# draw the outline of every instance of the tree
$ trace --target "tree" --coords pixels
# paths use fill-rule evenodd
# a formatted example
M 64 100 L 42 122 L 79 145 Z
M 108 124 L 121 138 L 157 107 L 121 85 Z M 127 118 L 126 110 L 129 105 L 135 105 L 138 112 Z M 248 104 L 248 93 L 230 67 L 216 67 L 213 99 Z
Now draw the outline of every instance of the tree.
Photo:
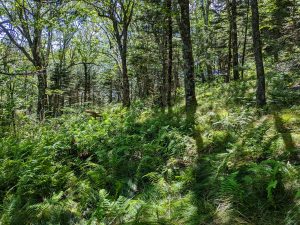
M 246 16 L 245 23 L 244 40 L 243 44 L 242 61 L 242 67 L 241 76 L 243 80 L 244 77 L 244 73 L 245 67 L 244 69 L 245 59 L 247 43 L 248 32 L 249 16 L 250 0 L 246 0 L 247 4 L 246 2 Z
M 165 21 L 167 17 L 165 13 L 164 14 L 165 6 L 164 4 L 159 10 L 154 12 L 155 17 L 152 24 L 152 31 L 158 48 L 159 56 L 161 63 L 161 68 L 160 75 L 158 81 L 159 85 L 159 92 L 160 94 L 159 99 L 159 103 L 160 107 L 164 108 L 167 104 L 167 95 L 168 93 L 166 92 L 167 88 L 168 68 L 168 27 Z
M 128 73 L 127 62 L 128 40 L 128 32 L 129 26 L 132 20 L 133 15 L 135 6 L 135 0 L 108 0 L 106 1 L 97 2 L 91 1 L 86 1 L 90 4 L 95 8 L 99 17 L 106 18 L 111 21 L 112 28 L 112 33 L 115 40 L 117 44 L 121 60 L 122 68 L 122 91 L 123 95 L 122 98 L 123 106 L 128 107 L 130 106 L 130 91 Z
M 167 32 L 168 40 L 167 38 L 168 46 L 168 59 L 167 86 L 167 103 L 168 107 L 171 107 L 172 105 L 172 83 L 173 59 L 173 29 L 172 10 L 172 0 L 166 0 L 166 4 L 167 22 Z
M 227 73 L 225 77 L 225 83 L 228 83 L 230 81 L 231 73 L 232 55 L 232 23 L 232 19 L 231 4 L 230 0 L 227 0 L 227 16 L 229 21 L 228 38 L 228 56 L 227 69 Z
M 278 62 L 280 59 L 280 52 L 286 47 L 288 42 L 286 37 L 284 37 L 286 31 L 287 23 L 291 17 L 293 2 L 290 0 L 266 0 L 266 5 L 268 12 L 267 16 L 266 21 L 264 21 L 262 32 L 262 36 L 268 39 L 265 48 L 266 53 L 274 57 L 274 62 Z
M 210 0 L 207 0 L 205 3 L 204 0 L 201 0 L 201 6 L 204 24 L 204 34 L 205 38 L 204 43 L 205 61 L 205 65 L 206 65 L 208 79 L 212 80 L 212 68 L 209 51 L 210 43 L 211 42 L 210 38 L 209 21 L 209 14 L 211 2 Z
M 157 49 L 160 64 L 159 71 L 160 76 L 157 76 L 158 89 L 159 93 L 157 101 L 160 107 L 164 108 L 168 105 L 169 109 L 172 105 L 173 75 L 173 24 L 172 1 L 168 0 L 156 1 L 150 0 L 152 1 L 147 1 L 146 7 L 150 7 L 144 11 L 144 15 L 139 18 L 142 19 L 143 25 L 147 34 L 154 37 L 155 43 L 157 45 Z
M 191 111 L 193 112 L 197 106 L 197 102 L 195 93 L 195 89 L 194 66 L 194 62 L 192 44 L 190 29 L 190 21 L 189 4 L 189 0 L 178 0 L 179 6 L 180 15 L 177 16 L 182 42 L 182 50 L 183 54 L 184 66 L 183 64 L 185 77 L 184 79 L 185 87 L 185 94 L 186 108 L 187 112 Z
M 260 107 L 265 105 L 266 103 L 265 88 L 265 79 L 264 68 L 262 52 L 262 47 L 260 34 L 259 25 L 259 15 L 258 4 L 257 0 L 251 0 L 252 20 L 252 33 L 253 45 L 255 60 L 256 66 L 257 82 L 256 101 L 258 106 Z
M 64 15 L 64 20 L 60 20 L 59 28 L 55 30 L 53 37 L 53 41 L 56 45 L 56 49 L 55 54 L 53 52 L 51 60 L 54 65 L 53 71 L 51 71 L 49 89 L 49 109 L 54 117 L 61 115 L 63 111 L 62 110 L 65 104 L 65 95 L 70 94 L 71 72 L 71 68 L 74 58 L 75 54 L 75 47 L 72 48 L 72 42 L 76 33 L 79 29 L 75 26 L 74 19 L 70 19 L 71 15 Z
M 38 92 L 37 113 L 39 120 L 43 120 L 45 116 L 45 112 L 47 104 L 47 97 L 46 93 L 47 83 L 47 72 L 48 62 L 51 46 L 52 35 L 51 24 L 51 20 L 53 16 L 53 12 L 52 3 L 48 3 L 41 0 L 33 1 L 28 0 L 24 1 L 18 0 L 1 0 L 0 3 L 2 7 L 1 16 L 4 21 L 0 23 L 0 27 L 9 39 L 26 57 L 32 64 L 39 73 L 38 78 Z
M 95 37 L 97 37 L 97 33 L 95 25 L 87 21 L 81 25 L 85 26 L 78 32 L 76 43 L 77 41 L 77 48 L 79 55 L 80 64 L 82 64 L 83 69 L 84 79 L 83 90 L 84 88 L 83 97 L 83 102 L 87 102 L 91 101 L 91 85 L 92 80 L 91 73 L 92 66 L 95 65 L 99 54 L 99 40 Z M 86 24 L 90 24 L 89 25 L 85 25 Z
M 239 70 L 238 51 L 238 43 L 237 18 L 237 2 L 236 0 L 232 0 L 231 8 L 232 14 L 231 13 L 232 33 L 232 41 L 233 59 L 233 76 L 234 80 L 238 80 L 239 78 Z

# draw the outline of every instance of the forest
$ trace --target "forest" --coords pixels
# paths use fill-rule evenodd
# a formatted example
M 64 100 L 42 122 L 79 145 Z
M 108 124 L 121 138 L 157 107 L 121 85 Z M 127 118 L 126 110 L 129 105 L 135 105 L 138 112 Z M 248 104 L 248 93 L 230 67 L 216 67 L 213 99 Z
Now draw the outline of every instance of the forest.
M 300 0 L 0 0 L 0 225 L 211 225 L 300 225 Z

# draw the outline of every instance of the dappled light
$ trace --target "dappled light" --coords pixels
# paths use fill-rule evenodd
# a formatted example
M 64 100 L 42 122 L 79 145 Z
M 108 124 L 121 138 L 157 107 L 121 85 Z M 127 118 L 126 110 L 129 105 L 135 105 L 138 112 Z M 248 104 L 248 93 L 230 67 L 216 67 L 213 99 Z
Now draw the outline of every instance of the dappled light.
M 0 0 L 0 225 L 220 225 L 298 225 L 300 220 L 300 8 L 300 0 L 82 0 L 74 1 Z

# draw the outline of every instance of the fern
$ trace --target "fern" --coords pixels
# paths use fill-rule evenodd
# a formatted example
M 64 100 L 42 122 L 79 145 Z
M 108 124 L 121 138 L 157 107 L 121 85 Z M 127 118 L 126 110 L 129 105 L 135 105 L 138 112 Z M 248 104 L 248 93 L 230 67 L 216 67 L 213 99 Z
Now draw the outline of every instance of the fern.
M 219 192 L 221 197 L 225 198 L 230 198 L 234 201 L 240 201 L 241 197 L 242 199 L 243 192 L 242 188 L 237 179 L 238 172 L 235 172 L 227 176 L 222 180 Z

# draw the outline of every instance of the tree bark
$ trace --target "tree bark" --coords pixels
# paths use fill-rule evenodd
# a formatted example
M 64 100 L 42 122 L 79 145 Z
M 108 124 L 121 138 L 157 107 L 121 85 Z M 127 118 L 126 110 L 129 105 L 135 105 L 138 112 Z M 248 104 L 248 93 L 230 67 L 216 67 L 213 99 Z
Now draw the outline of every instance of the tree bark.
M 232 30 L 231 13 L 231 5 L 230 0 L 227 0 L 227 8 L 228 18 L 230 22 L 229 21 L 228 42 L 228 54 L 227 71 L 227 75 L 225 77 L 225 83 L 229 83 L 230 82 L 231 72 L 232 54 Z
M 112 103 L 113 99 L 113 81 L 112 77 L 109 81 L 109 94 L 108 98 L 109 96 L 108 102 L 111 103 Z
M 115 35 L 119 50 L 121 59 L 122 77 L 122 103 L 124 107 L 130 107 L 131 102 L 130 101 L 130 91 L 128 74 L 127 63 L 127 52 L 128 32 L 128 26 L 124 22 L 123 26 L 122 35 L 120 33 L 118 26 L 118 22 L 115 20 L 113 20 L 113 24 Z
M 259 25 L 259 15 L 258 4 L 257 0 L 251 0 L 252 20 L 252 31 L 253 45 L 255 60 L 256 65 L 257 81 L 256 101 L 258 106 L 261 107 L 265 105 L 266 104 L 265 87 L 265 79 L 264 68 L 262 52 L 262 47 L 260 34 Z
M 160 85 L 160 95 L 161 97 L 160 102 L 160 106 L 164 109 L 167 103 L 167 95 L 166 91 L 168 91 L 167 80 L 168 74 L 168 69 L 167 52 L 167 42 L 165 34 L 163 36 L 162 52 L 162 67 Z
M 189 4 L 189 0 L 178 0 L 178 1 L 180 8 L 180 18 L 179 25 L 182 42 L 183 43 L 182 47 L 184 63 L 184 69 L 185 77 L 184 81 L 185 85 L 185 95 L 186 107 L 187 113 L 193 112 L 196 108 L 197 104 L 195 92 L 195 88 L 194 67 L 194 61 L 193 54 L 191 37 L 190 28 L 190 23 Z
M 179 73 L 178 73 L 180 66 L 180 60 L 179 51 L 180 50 L 176 51 L 174 55 L 175 59 L 174 68 L 174 81 L 173 85 L 174 91 L 174 99 L 176 99 L 177 93 L 177 89 L 181 87 L 180 86 Z
M 122 101 L 124 107 L 130 107 L 130 93 L 129 80 L 128 76 L 127 61 L 127 37 L 126 40 L 126 45 L 122 47 L 124 48 L 122 52 L 121 58 L 122 64 L 122 84 L 123 82 L 122 89 L 123 87 L 122 92 L 123 92 Z
M 35 63 L 35 67 L 37 71 L 42 70 L 41 72 L 38 76 L 38 93 L 37 112 L 37 116 L 40 121 L 42 121 L 45 119 L 45 115 L 47 108 L 47 103 L 48 101 L 46 92 L 47 86 L 47 76 L 46 65 L 45 67 L 39 58 Z
M 204 48 L 205 54 L 205 63 L 207 71 L 208 80 L 212 80 L 212 69 L 210 56 L 209 52 L 210 42 L 209 38 L 210 40 L 209 21 L 209 10 L 211 2 L 209 0 L 206 2 L 206 6 L 204 3 L 204 0 L 201 1 L 202 14 L 203 12 L 204 27 L 205 35 L 207 35 L 205 38 L 205 44 Z
M 173 30 L 172 11 L 172 0 L 166 0 L 167 2 L 167 18 L 168 24 L 167 28 L 168 44 L 168 64 L 167 83 L 167 104 L 169 108 L 172 106 L 172 79 L 173 61 Z
M 159 51 L 160 55 L 161 67 L 161 72 L 159 77 L 158 75 L 158 80 L 159 98 L 158 103 L 161 108 L 165 108 L 167 104 L 168 84 L 167 86 L 168 72 L 168 35 L 166 30 L 167 30 L 165 26 L 164 25 L 162 31 L 160 30 L 154 34 L 155 38 Z
M 84 84 L 84 102 L 87 102 L 91 100 L 90 93 L 91 93 L 90 76 L 88 69 L 88 67 L 87 63 L 83 63 L 84 71 L 84 79 L 85 77 Z
M 232 19 L 231 17 L 232 25 L 232 40 L 233 58 L 233 76 L 234 80 L 238 80 L 239 78 L 239 70 L 238 51 L 238 45 L 237 26 L 237 4 L 236 0 L 232 0 L 231 8 L 232 14 Z
M 244 39 L 243 47 L 242 60 L 242 67 L 241 76 L 243 80 L 244 77 L 244 71 L 245 57 L 246 53 L 247 41 L 248 30 L 249 16 L 250 0 L 247 0 L 247 7 L 246 22 L 245 26 Z

